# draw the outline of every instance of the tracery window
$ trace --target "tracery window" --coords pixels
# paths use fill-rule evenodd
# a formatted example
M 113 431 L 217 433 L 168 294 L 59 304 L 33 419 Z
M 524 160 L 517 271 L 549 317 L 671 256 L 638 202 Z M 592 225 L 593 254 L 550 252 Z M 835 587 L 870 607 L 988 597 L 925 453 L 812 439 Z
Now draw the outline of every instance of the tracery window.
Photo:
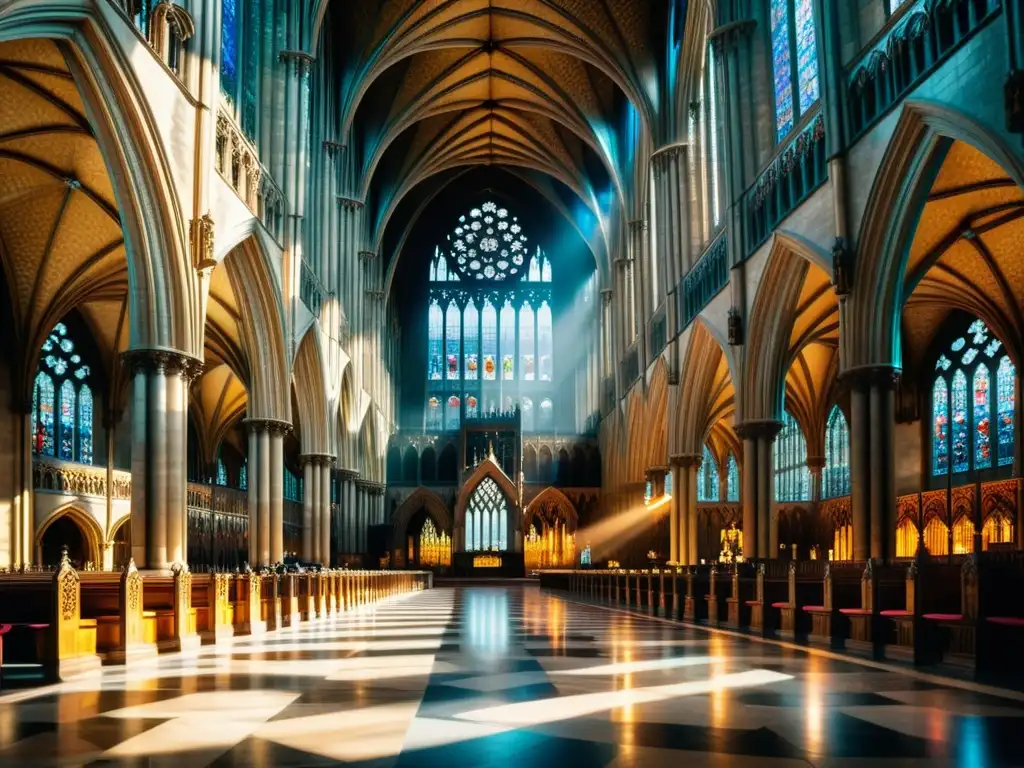
M 228 486 L 228 479 L 225 465 L 222 459 L 218 457 L 217 466 L 217 471 L 216 484 L 220 486 Z
M 935 361 L 935 376 L 931 389 L 932 441 L 932 475 L 936 477 L 973 471 L 1012 466 L 1015 442 L 1015 367 L 1008 355 L 1004 354 L 1002 342 L 994 336 L 983 321 L 974 318 L 963 335 L 954 339 Z
M 705 79 L 708 98 L 702 117 L 704 126 L 707 169 L 708 196 L 710 203 L 710 217 L 713 230 L 718 228 L 721 222 L 719 143 L 719 110 L 716 63 L 713 45 L 708 45 Z
M 466 530 L 466 551 L 505 551 L 507 547 L 508 515 L 508 502 L 504 494 L 493 478 L 485 477 L 477 486 L 472 495 L 467 506 L 465 526 Z
M 806 112 L 818 101 L 820 91 L 813 0 L 771 0 L 771 41 L 777 137 L 781 142 Z
M 239 473 L 239 489 L 244 491 L 247 490 L 247 460 L 244 460 L 241 466 Z
M 303 479 L 297 476 L 286 467 L 284 470 L 284 483 L 283 496 L 285 500 L 296 502 L 303 502 L 304 483 Z
M 554 392 L 554 348 L 552 264 L 542 248 L 530 242 L 518 218 L 494 202 L 487 202 L 459 217 L 443 245 L 436 248 L 429 264 L 430 283 L 427 315 L 427 382 L 425 425 L 428 430 L 458 430 L 463 418 L 482 418 L 500 409 L 522 408 L 527 397 L 535 405 L 552 399 Z M 534 429 L 539 421 L 535 406 L 528 429 Z
M 740 494 L 739 490 L 740 484 L 740 478 L 738 464 L 735 455 L 730 451 L 727 458 L 727 502 L 739 502 L 740 498 Z
M 830 413 L 826 424 L 825 447 L 825 464 L 823 474 L 822 497 L 828 499 L 848 495 L 851 491 L 851 480 L 849 460 L 849 430 L 847 420 L 841 409 L 835 404 Z
M 89 464 L 93 463 L 94 437 L 94 404 L 92 391 L 88 381 L 91 371 L 77 350 L 65 323 L 57 323 L 43 344 L 34 382 L 31 420 L 33 427 L 33 452 L 52 456 L 65 460 Z
M 775 500 L 779 502 L 797 502 L 810 500 L 810 474 L 807 465 L 806 441 L 800 425 L 788 410 L 783 412 L 782 427 L 774 443 L 775 485 Z
M 718 464 L 706 443 L 703 448 L 702 461 L 697 474 L 697 500 L 705 502 L 716 502 L 720 500 L 719 476 Z

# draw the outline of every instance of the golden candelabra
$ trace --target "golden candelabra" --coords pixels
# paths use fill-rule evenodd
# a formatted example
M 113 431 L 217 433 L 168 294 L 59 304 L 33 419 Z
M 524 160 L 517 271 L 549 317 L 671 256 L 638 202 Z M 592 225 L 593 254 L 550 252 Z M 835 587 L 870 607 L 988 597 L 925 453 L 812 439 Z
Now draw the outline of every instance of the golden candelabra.
M 575 535 L 569 534 L 563 521 L 556 521 L 554 526 L 543 525 L 542 532 L 538 532 L 535 525 L 531 525 L 524 543 L 525 564 L 527 568 L 535 570 L 549 568 L 571 567 L 575 562 Z

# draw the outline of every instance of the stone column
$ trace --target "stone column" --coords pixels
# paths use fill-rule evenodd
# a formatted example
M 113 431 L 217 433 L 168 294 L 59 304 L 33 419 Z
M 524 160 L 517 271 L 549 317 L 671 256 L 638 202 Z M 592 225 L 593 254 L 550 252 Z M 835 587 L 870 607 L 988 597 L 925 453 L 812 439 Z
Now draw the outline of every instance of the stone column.
M 895 511 L 896 501 L 894 456 L 895 388 L 899 374 L 898 369 L 888 366 L 869 366 L 849 370 L 842 375 L 851 386 L 851 499 L 855 560 L 865 560 L 869 557 L 883 559 L 895 555 Z
M 823 494 L 823 469 L 825 465 L 825 456 L 807 456 L 806 463 L 810 473 L 810 499 L 812 503 L 816 505 L 822 500 Z
M 249 449 L 247 458 L 248 544 L 248 563 L 257 564 L 259 560 L 258 535 L 259 495 L 260 470 L 259 465 L 259 431 L 255 423 L 249 422 L 247 426 L 249 442 Z
M 672 480 L 673 495 L 670 504 L 670 560 L 674 563 L 680 564 L 684 561 L 681 547 L 682 527 L 681 523 L 682 517 L 681 511 L 682 507 L 682 477 L 683 473 L 677 459 L 681 457 L 672 456 L 670 469 Z
M 312 494 L 307 492 L 303 496 L 303 507 L 301 557 L 304 562 L 313 562 L 313 515 Z M 304 489 L 311 489 L 314 484 L 313 478 L 314 468 L 312 457 L 304 455 L 301 460 L 303 468 Z
M 683 468 L 686 479 L 685 484 L 688 492 L 686 497 L 688 529 L 687 538 L 689 550 L 688 560 L 690 565 L 699 565 L 699 519 L 697 503 L 697 472 L 702 460 L 702 455 L 687 455 Z
M 133 485 L 131 520 L 132 555 L 140 569 L 164 569 L 173 564 L 186 562 L 186 447 L 188 382 L 203 369 L 200 360 L 175 352 L 148 350 L 131 350 L 122 357 L 133 383 L 132 481 Z
M 755 552 L 757 558 L 765 559 L 778 557 L 778 541 L 777 520 L 773 508 L 773 448 L 775 439 L 781 428 L 781 422 L 767 420 L 746 422 L 737 427 L 737 432 L 744 440 L 743 485 L 744 557 L 749 559 Z M 752 524 L 754 528 L 748 532 L 747 527 Z
M 329 456 L 323 456 L 320 480 L 321 485 L 320 496 L 321 501 L 320 512 L 320 531 L 321 541 L 320 546 L 322 561 L 328 568 L 332 562 L 331 541 L 331 481 L 333 457 Z
M 322 562 L 321 544 L 322 540 L 320 527 L 322 520 L 320 495 L 322 486 L 320 479 L 322 468 L 320 456 L 309 456 L 309 463 L 312 468 L 309 482 L 304 489 L 304 504 L 308 500 L 311 512 L 311 529 L 310 534 L 311 542 L 312 562 Z
M 266 565 L 283 562 L 284 552 L 283 520 L 284 516 L 284 461 L 283 446 L 284 436 L 290 427 L 279 422 L 272 422 L 269 429 L 270 466 L 271 470 L 270 483 L 270 498 L 269 535 L 268 539 L 269 555 Z

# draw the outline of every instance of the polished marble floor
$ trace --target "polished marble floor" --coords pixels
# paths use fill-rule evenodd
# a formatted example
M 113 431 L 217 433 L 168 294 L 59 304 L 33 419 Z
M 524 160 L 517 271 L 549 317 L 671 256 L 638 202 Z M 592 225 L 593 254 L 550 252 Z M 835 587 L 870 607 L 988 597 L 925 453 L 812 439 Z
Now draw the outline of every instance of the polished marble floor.
M 0 766 L 136 765 L 141 766 L 319 766 L 345 764 L 401 768 L 423 766 L 739 766 L 1024 766 L 1024 696 L 971 690 L 771 645 L 570 602 L 532 586 L 469 586 L 421 592 L 329 621 L 198 653 L 191 658 L 169 657 L 129 671 L 108 667 L 98 678 L 39 690 L 0 693 Z

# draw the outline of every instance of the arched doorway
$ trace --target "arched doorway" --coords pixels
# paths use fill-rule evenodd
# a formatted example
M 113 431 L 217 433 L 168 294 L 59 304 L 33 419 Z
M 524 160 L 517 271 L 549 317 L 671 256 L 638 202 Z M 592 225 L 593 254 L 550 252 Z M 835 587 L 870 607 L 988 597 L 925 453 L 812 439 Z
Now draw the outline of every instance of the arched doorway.
M 573 567 L 576 561 L 576 533 L 578 525 L 578 513 L 567 497 L 561 492 L 553 488 L 546 488 L 527 507 L 524 517 L 524 555 L 525 565 L 528 570 Z
M 46 567 L 59 567 L 63 551 L 66 546 L 69 559 L 73 567 L 79 570 L 83 569 L 87 563 L 97 564 L 93 562 L 87 537 L 77 523 L 68 515 L 62 515 L 51 523 L 46 529 L 43 534 L 40 547 L 42 564 Z
M 412 517 L 407 528 L 406 541 L 406 562 L 408 567 L 446 571 L 451 565 L 451 538 L 439 522 L 435 521 L 425 506 Z

